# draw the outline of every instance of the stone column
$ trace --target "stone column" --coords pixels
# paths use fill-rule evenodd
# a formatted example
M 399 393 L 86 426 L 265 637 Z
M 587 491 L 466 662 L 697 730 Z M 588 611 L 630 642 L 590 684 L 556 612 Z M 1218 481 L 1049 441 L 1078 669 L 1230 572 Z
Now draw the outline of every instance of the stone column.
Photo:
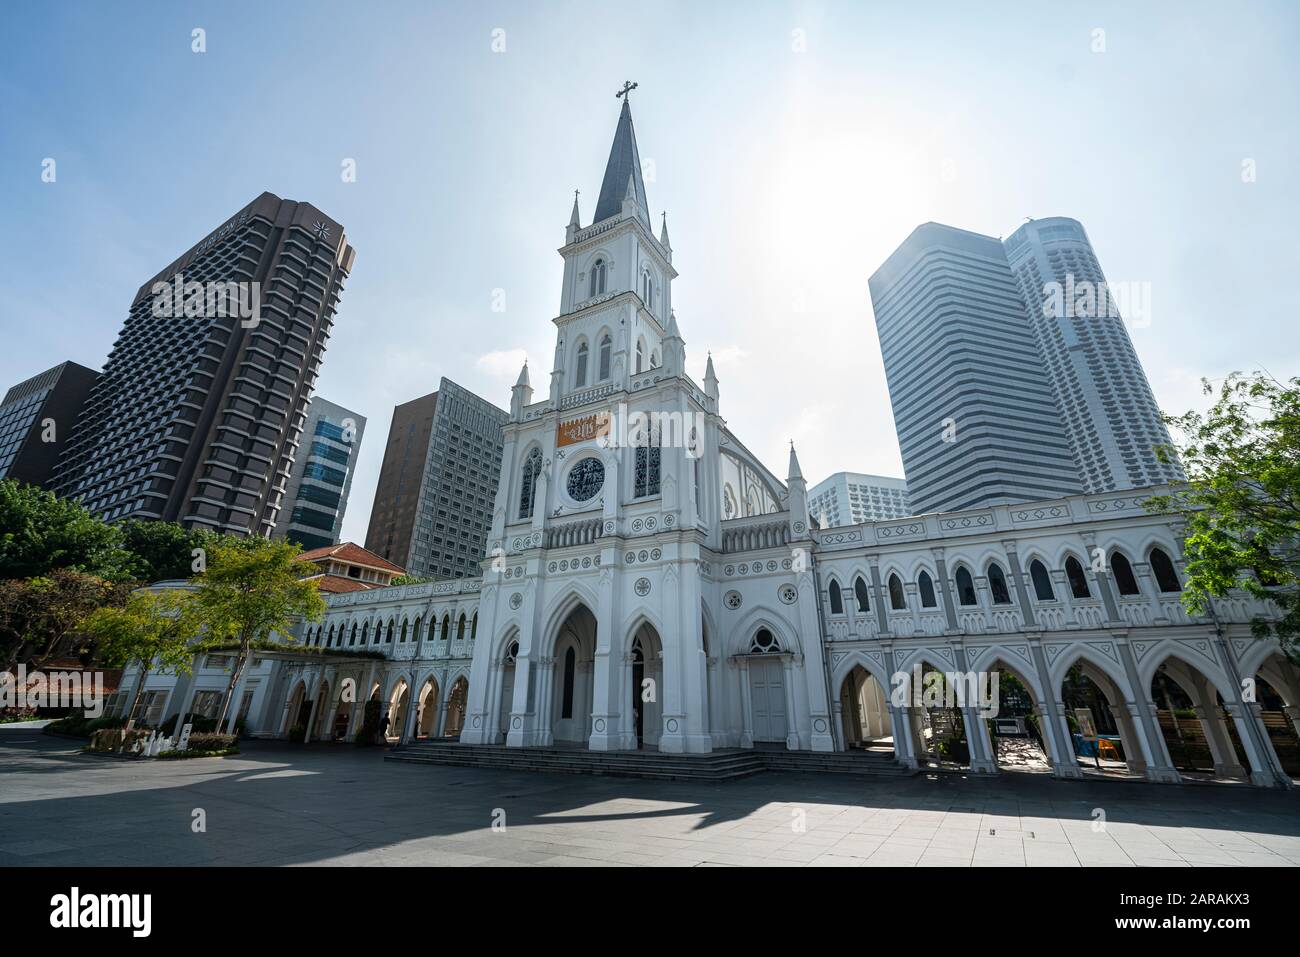
M 749 663 L 747 657 L 741 656 L 736 659 L 739 666 L 741 690 L 743 726 L 740 741 L 740 748 L 752 748 L 754 744 L 752 704 L 748 671 Z
M 308 720 L 306 724 L 303 743 L 310 743 L 319 706 L 319 695 L 324 674 L 323 665 L 317 672 L 310 688 L 312 702 Z M 232 713 L 237 711 L 237 703 L 232 709 Z

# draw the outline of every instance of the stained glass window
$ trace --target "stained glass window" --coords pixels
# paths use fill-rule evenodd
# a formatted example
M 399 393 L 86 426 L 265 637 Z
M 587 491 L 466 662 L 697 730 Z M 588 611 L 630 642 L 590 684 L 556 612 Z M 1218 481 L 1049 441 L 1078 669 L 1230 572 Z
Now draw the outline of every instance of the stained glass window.
M 588 501 L 600 492 L 604 481 L 604 466 L 596 457 L 588 457 L 577 463 L 569 473 L 567 480 L 567 492 L 574 501 L 581 502 Z
M 519 517 L 523 519 L 532 517 L 537 477 L 541 469 L 541 451 L 535 448 L 528 455 L 522 472 L 519 511 Z

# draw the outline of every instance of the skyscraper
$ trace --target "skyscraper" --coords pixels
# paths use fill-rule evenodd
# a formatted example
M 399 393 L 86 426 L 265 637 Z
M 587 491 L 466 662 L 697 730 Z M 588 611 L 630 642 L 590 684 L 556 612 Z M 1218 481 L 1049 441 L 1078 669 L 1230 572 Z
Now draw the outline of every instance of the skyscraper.
M 837 472 L 810 489 L 808 495 L 810 514 L 820 522 L 824 518 L 824 528 L 906 517 L 913 514 L 909 502 L 906 481 L 898 478 L 851 472 Z
M 1184 477 L 1179 466 L 1158 462 L 1153 449 L 1171 441 L 1117 305 L 1126 298 L 1131 320 L 1149 321 L 1141 285 L 1109 288 L 1082 224 L 1071 218 L 1055 217 L 1027 222 L 1004 243 L 1011 270 L 1018 283 L 1054 393 L 1061 418 L 1087 493 L 1176 482 Z
M 1078 494 L 1082 488 L 1046 372 L 1000 240 L 932 222 L 918 227 L 870 278 L 869 284 L 911 504 L 917 514 Z
M 56 492 L 80 499 L 92 512 L 106 519 L 159 519 L 236 534 L 269 535 L 277 523 L 284 490 L 343 285 L 356 257 L 339 224 L 309 204 L 284 200 L 267 191 L 140 287 L 100 378 L 87 399 L 53 481 Z
M 503 427 L 509 414 L 444 377 L 438 391 L 395 407 L 367 533 L 366 548 L 403 567 L 413 576 L 443 578 L 477 575 L 485 552 L 501 465 Z
M 84 401 L 100 374 L 69 360 L 9 388 L 0 407 L 0 478 L 13 478 L 30 484 L 43 485 L 47 483 L 61 453 L 72 433 L 74 424 Z
M 337 544 L 366 423 L 363 416 L 316 396 L 312 398 L 302 440 L 297 452 L 284 497 L 284 506 L 273 537 L 295 541 L 308 550 Z

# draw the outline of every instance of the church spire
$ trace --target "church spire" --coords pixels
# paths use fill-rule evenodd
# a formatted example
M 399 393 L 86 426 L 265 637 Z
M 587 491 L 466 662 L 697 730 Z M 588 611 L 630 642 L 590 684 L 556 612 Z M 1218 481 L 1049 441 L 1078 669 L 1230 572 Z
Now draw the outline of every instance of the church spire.
M 803 480 L 803 478 L 794 444 L 791 440 L 790 447 L 788 473 L 788 481 Z
M 666 223 L 666 210 L 662 214 L 661 233 L 659 239 L 660 244 L 670 253 L 672 248 L 669 239 Z
M 634 191 L 636 206 L 646 223 L 650 222 L 640 161 L 628 100 L 624 98 L 594 215 L 593 224 L 621 214 L 624 197 Z
M 575 189 L 571 218 L 566 229 L 566 244 L 572 243 L 576 236 L 577 232 L 581 229 L 580 222 L 579 201 L 578 203 L 579 191 Z

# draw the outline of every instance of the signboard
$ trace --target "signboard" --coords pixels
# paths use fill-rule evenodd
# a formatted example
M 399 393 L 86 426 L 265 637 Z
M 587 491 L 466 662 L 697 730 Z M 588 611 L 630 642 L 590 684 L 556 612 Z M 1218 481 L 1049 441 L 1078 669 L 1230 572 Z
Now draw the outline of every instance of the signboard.
M 611 424 L 609 412 L 602 412 L 566 422 L 560 422 L 557 427 L 557 447 L 562 447 L 580 442 L 592 440 L 609 434 Z
M 1095 738 L 1097 734 L 1092 712 L 1089 708 L 1076 708 L 1074 711 L 1080 734 L 1086 738 Z

